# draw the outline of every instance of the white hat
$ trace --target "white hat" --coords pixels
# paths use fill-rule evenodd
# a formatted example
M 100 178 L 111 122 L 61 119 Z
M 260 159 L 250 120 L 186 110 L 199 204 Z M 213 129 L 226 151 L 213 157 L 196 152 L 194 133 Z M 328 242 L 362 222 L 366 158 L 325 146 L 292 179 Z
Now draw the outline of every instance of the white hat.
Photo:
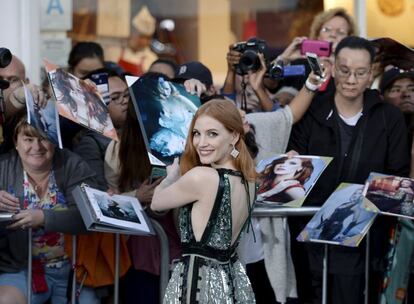
M 140 34 L 148 36 L 152 36 L 154 34 L 156 25 L 156 21 L 154 17 L 151 14 L 147 6 L 144 5 L 132 20 L 132 23 L 134 27 Z

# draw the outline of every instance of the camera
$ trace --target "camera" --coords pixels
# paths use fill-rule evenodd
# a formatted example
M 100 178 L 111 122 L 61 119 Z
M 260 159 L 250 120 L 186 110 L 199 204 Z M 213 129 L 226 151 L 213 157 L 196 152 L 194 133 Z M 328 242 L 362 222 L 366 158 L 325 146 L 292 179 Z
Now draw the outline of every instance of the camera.
M 9 49 L 5 48 L 0 48 L 0 68 L 4 68 L 8 66 L 10 64 L 12 57 L 12 55 Z
M 269 78 L 276 79 L 282 79 L 286 77 L 303 76 L 306 74 L 305 66 L 303 65 L 291 65 L 285 66 L 282 60 L 275 60 L 269 63 L 267 70 L 267 75 Z
M 0 68 L 3 68 L 7 67 L 10 63 L 12 58 L 12 55 L 9 49 L 5 48 L 0 48 Z M 9 82 L 5 80 L 0 80 L 0 90 L 4 90 L 8 88 L 9 86 Z
M 304 55 L 309 52 L 317 55 L 320 57 L 329 57 L 332 51 L 332 43 L 330 42 L 318 40 L 313 40 L 307 39 L 302 42 L 301 47 L 301 54 Z
M 236 73 L 240 75 L 246 74 L 250 71 L 254 72 L 259 69 L 261 65 L 260 60 L 257 53 L 264 53 L 267 47 L 265 41 L 256 38 L 252 38 L 245 42 L 240 42 L 234 45 L 233 50 L 242 53 L 239 63 L 236 66 Z

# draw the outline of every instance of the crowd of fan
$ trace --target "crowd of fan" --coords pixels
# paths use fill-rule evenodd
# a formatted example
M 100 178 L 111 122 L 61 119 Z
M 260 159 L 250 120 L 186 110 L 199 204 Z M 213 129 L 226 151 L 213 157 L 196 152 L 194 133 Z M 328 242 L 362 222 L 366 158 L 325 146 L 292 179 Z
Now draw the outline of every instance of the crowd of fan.
M 236 69 L 242 54 L 231 44 L 227 54 L 227 75 L 223 85 L 216 85 L 209 69 L 200 62 L 192 61 L 179 65 L 167 59 L 156 59 L 142 77 L 161 77 L 184 85 L 189 92 L 198 94 L 203 103 L 213 99 L 226 99 L 237 104 L 245 124 L 245 139 L 256 162 L 267 157 L 286 152 L 308 155 L 330 156 L 335 158 L 318 181 L 305 202 L 305 206 L 320 206 L 341 182 L 364 183 L 370 172 L 414 177 L 413 149 L 414 71 L 404 70 L 408 62 L 379 63 L 372 42 L 357 36 L 358 31 L 351 17 L 342 9 L 332 9 L 315 17 L 308 37 L 296 37 L 284 51 L 273 58 L 265 58 L 268 54 L 259 54 L 260 67 L 241 76 Z M 150 205 L 154 189 L 161 180 L 150 180 L 151 169 L 146 157 L 146 149 L 125 79 L 125 71 L 119 66 L 105 60 L 102 48 L 95 42 L 79 42 L 73 47 L 68 60 L 68 71 L 79 78 L 86 79 L 98 71 L 108 73 L 110 99 L 108 109 L 119 138 L 118 142 L 62 118 L 60 124 L 64 150 L 56 149 L 26 123 L 23 83 L 30 89 L 38 101 L 47 100 L 53 96 L 47 80 L 40 86 L 29 83 L 23 63 L 14 55 L 8 67 L 0 68 L 0 78 L 9 81 L 10 87 L 3 91 L 5 104 L 0 165 L 0 212 L 21 210 L 29 192 L 37 195 L 39 200 L 28 204 L 33 212 L 19 212 L 13 232 L 0 235 L 0 303 L 25 303 L 27 233 L 24 228 L 38 228 L 34 234 L 34 260 L 42 260 L 46 287 L 41 278 L 33 276 L 35 303 L 44 303 L 50 298 L 53 303 L 64 303 L 70 267 L 63 233 L 80 233 L 85 231 L 71 193 L 74 186 L 83 182 L 102 190 L 136 196 L 144 207 Z M 249 233 L 244 236 L 238 253 L 244 262 L 255 293 L 257 303 L 320 303 L 322 294 L 322 267 L 323 245 L 297 243 L 295 239 L 310 218 L 289 218 L 289 228 L 278 218 L 253 219 L 255 238 Z M 132 236 L 121 240 L 123 250 L 121 290 L 122 303 L 159 303 L 160 247 L 157 236 Z M 328 303 L 364 303 L 365 244 L 355 248 L 329 246 L 329 282 Z M 314 75 L 281 79 L 269 78 L 266 63 L 276 58 L 285 65 L 304 64 L 309 75 L 310 70 L 300 50 L 301 43 L 308 38 L 329 41 L 334 49 L 332 55 L 321 59 L 326 74 L 323 79 Z M 370 302 L 374 303 L 380 294 L 391 232 L 399 221 L 380 218 L 371 229 Z M 172 211 L 160 215 L 146 208 L 148 214 L 160 222 L 168 236 L 171 263 L 180 257 L 180 243 Z M 111 287 L 91 284 L 80 291 L 80 303 L 103 303 L 111 300 Z M 88 235 L 89 239 L 79 243 L 80 251 L 84 245 L 97 255 L 114 250 L 110 234 L 106 240 Z M 46 165 L 36 160 L 36 154 L 49 155 Z M 62 201 L 53 202 L 53 191 L 63 196 Z M 286 229 L 290 230 L 291 240 L 285 238 Z M 60 214 L 58 209 L 68 209 L 67 214 Z M 92 243 L 99 239 L 99 245 L 93 249 Z M 20 186 L 26 180 L 30 186 Z M 407 264 L 406 272 L 412 271 Z

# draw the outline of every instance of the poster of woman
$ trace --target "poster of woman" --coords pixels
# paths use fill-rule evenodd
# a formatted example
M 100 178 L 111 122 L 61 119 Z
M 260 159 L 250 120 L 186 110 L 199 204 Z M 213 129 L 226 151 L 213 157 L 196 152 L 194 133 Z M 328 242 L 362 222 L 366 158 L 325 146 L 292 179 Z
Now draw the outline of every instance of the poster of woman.
M 259 174 L 259 185 L 257 201 L 261 203 L 257 206 L 285 206 L 300 207 L 313 186 L 323 171 L 333 158 L 328 157 L 310 156 L 297 156 L 289 157 L 286 155 L 278 155 L 273 157 L 263 160 L 257 165 L 256 170 Z
M 414 180 L 410 178 L 386 175 L 373 172 L 369 176 L 364 190 L 364 194 L 368 201 L 365 205 L 367 209 L 387 215 L 410 218 L 414 220 Z

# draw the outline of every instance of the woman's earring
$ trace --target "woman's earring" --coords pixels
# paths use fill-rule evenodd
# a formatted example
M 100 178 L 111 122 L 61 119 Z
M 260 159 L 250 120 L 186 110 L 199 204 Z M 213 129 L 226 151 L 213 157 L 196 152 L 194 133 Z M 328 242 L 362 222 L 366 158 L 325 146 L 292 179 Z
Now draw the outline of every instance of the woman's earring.
M 234 147 L 236 146 L 232 144 L 232 152 L 231 150 L 230 154 L 235 160 L 237 158 L 240 152 Z

